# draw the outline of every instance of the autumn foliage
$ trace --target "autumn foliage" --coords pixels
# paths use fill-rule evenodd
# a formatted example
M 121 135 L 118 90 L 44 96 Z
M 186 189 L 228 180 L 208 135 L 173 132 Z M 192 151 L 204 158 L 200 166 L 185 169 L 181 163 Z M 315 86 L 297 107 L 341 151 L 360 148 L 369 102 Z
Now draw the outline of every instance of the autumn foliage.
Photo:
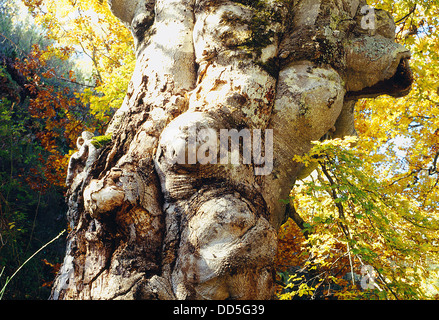
M 411 63 L 415 80 L 411 93 L 407 97 L 396 99 L 386 96 L 380 98 L 360 100 L 356 105 L 356 129 L 359 137 L 340 140 L 317 141 L 310 154 L 295 160 L 306 165 L 316 165 L 317 169 L 309 178 L 297 182 L 291 193 L 290 202 L 304 221 L 302 233 L 309 234 L 306 240 L 297 236 L 297 228 L 290 228 L 291 219 L 280 233 L 279 262 L 281 266 L 287 264 L 284 260 L 290 260 L 295 267 L 286 272 L 281 269 L 278 275 L 285 288 L 278 296 L 283 299 L 312 298 L 331 299 L 430 299 L 438 297 L 438 256 L 437 241 L 439 234 L 438 198 L 439 190 L 438 152 L 439 58 L 438 16 L 439 8 L 434 1 L 385 1 L 370 2 L 378 9 L 385 9 L 394 15 L 397 26 L 396 40 L 412 51 Z M 285 243 L 291 242 L 297 237 L 306 258 L 305 263 L 298 261 Z M 369 285 L 368 281 L 370 277 L 376 281 Z M 297 243 L 292 246 L 297 250 Z
M 33 45 L 32 50 L 26 58 L 22 60 L 17 60 L 14 65 L 16 69 L 25 79 L 26 84 L 23 86 L 29 93 L 29 102 L 28 111 L 34 122 L 34 133 L 46 153 L 38 155 L 42 170 L 41 175 L 46 179 L 37 178 L 37 176 L 28 179 L 28 183 L 34 188 L 47 188 L 48 183 L 59 186 L 64 186 L 68 158 L 65 151 L 70 149 L 74 149 L 77 137 L 84 128 L 84 123 L 75 117 L 74 112 L 79 106 L 80 102 L 71 93 L 69 87 L 60 88 L 53 84 L 46 83 L 47 81 L 56 77 L 56 72 L 54 68 L 47 65 L 47 59 L 51 58 L 52 53 L 42 49 L 39 46 Z M 68 74 L 72 82 L 72 73 Z M 36 173 L 35 170 L 30 169 L 31 173 Z

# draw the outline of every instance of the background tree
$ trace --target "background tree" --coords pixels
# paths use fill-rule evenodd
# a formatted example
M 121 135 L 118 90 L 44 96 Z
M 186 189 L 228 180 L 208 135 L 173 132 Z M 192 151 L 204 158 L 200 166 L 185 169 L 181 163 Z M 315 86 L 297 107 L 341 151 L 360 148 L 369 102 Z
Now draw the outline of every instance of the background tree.
M 312 243 L 312 257 L 306 254 L 298 261 L 291 260 L 293 266 L 304 265 L 308 259 L 309 267 L 296 274 L 297 267 L 288 269 L 295 275 L 283 298 L 297 298 L 299 294 L 309 297 L 383 298 L 398 299 L 437 297 L 437 253 L 435 248 L 437 235 L 437 198 L 438 176 L 436 168 L 437 156 L 437 48 L 438 44 L 436 15 L 438 8 L 434 1 L 415 2 L 411 1 L 380 1 L 375 4 L 377 8 L 388 10 L 396 17 L 397 29 L 396 40 L 410 49 L 415 82 L 412 91 L 406 97 L 397 99 L 385 96 L 372 100 L 363 100 L 357 103 L 355 115 L 358 137 L 355 148 L 345 149 L 349 144 L 341 143 L 317 145 L 313 155 L 322 154 L 320 160 L 306 158 L 306 162 L 319 162 L 320 166 L 313 179 L 295 188 L 292 194 L 295 207 L 304 221 L 298 220 L 303 229 L 304 223 L 313 234 L 308 240 L 304 239 L 301 232 L 291 226 L 292 221 L 286 225 L 282 236 L 279 258 L 284 282 L 289 278 L 285 272 L 289 263 L 288 243 L 293 237 L 300 238 L 303 245 Z M 361 290 L 361 267 L 365 264 L 373 266 L 377 283 L 381 289 Z M 350 286 L 352 272 L 356 277 L 355 286 Z M 305 245 L 300 251 L 304 253 L 310 250 Z M 360 235 L 361 242 L 354 238 Z M 344 233 L 349 229 L 349 237 Z
M 74 1 L 68 0 L 58 1 L 50 0 L 40 1 L 24 0 L 23 3 L 27 6 L 37 22 L 47 30 L 47 36 L 55 42 L 58 47 L 64 47 L 76 53 L 76 58 L 82 62 L 84 69 L 88 69 L 89 73 L 88 86 L 79 95 L 82 103 L 89 106 L 91 113 L 96 119 L 93 129 L 102 134 L 105 130 L 113 114 L 121 105 L 124 99 L 129 80 L 134 69 L 135 59 L 133 40 L 130 33 L 110 11 L 108 5 L 103 1 Z

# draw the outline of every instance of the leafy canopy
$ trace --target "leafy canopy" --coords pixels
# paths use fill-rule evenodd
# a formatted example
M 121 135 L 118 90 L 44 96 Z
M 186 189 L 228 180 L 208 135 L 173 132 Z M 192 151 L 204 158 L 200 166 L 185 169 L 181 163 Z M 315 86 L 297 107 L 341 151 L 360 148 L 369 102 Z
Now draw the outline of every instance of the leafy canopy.
M 122 104 L 135 63 L 135 56 L 133 48 L 133 40 L 129 31 L 111 12 L 106 1 L 96 0 L 91 1 L 79 0 L 23 0 L 38 23 L 48 30 L 47 36 L 55 41 L 57 48 L 67 48 L 71 53 L 75 53 L 83 70 L 91 70 L 88 86 L 78 95 L 83 103 L 89 106 L 91 112 L 97 119 L 95 126 L 100 133 L 104 132 L 108 123 L 114 113 Z

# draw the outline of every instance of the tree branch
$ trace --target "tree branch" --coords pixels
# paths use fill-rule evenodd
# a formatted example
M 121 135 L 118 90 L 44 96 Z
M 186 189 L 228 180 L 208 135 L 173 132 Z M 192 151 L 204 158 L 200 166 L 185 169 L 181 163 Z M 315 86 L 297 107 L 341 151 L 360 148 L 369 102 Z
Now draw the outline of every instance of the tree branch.
M 286 216 L 287 218 L 291 218 L 301 230 L 304 230 L 303 234 L 304 234 L 305 239 L 308 239 L 309 233 L 309 232 L 304 225 L 306 223 L 305 222 L 302 217 L 298 214 L 294 206 L 289 203 L 286 206 Z
M 408 18 L 409 16 L 415 12 L 417 5 L 415 4 L 411 10 L 410 10 L 408 14 L 407 14 L 403 17 L 400 19 L 396 21 L 395 20 L 395 24 L 397 24 Z
M 334 201 L 338 211 L 340 220 L 341 219 L 346 220 L 344 212 L 344 208 L 342 204 L 336 200 L 340 199 L 339 198 L 334 186 L 336 185 L 330 174 L 327 169 L 326 165 L 322 162 L 320 162 L 321 167 L 323 172 L 325 176 L 328 180 L 331 185 L 331 195 Z M 342 223 L 338 223 L 343 232 L 347 238 L 350 238 L 350 233 L 348 228 Z

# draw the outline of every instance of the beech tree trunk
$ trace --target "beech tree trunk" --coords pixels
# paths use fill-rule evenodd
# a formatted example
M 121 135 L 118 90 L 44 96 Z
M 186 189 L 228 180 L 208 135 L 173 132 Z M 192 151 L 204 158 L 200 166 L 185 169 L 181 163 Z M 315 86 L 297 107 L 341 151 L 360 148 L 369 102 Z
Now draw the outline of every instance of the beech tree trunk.
M 304 173 L 293 157 L 309 151 L 312 141 L 328 136 L 337 137 L 355 134 L 353 108 L 357 99 L 387 94 L 398 96 L 408 93 L 412 80 L 407 60 L 411 53 L 394 42 L 395 25 L 389 13 L 367 7 L 364 0 L 109 0 L 113 13 L 131 29 L 136 43 L 137 63 L 124 103 L 115 115 L 107 131 L 110 142 L 100 144 L 87 132 L 78 139 L 78 152 L 72 157 L 67 178 L 70 231 L 64 262 L 54 284 L 51 299 L 271 299 L 278 228 L 288 215 L 288 209 L 279 199 L 287 199 L 296 178 Z M 239 150 L 224 144 L 221 134 L 229 132 L 232 138 L 240 134 Z

